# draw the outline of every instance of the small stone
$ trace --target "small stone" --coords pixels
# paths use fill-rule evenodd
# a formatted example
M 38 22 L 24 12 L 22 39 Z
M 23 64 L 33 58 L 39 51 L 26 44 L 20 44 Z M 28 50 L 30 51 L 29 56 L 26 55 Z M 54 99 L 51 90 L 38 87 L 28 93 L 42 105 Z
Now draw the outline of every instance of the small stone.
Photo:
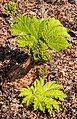
M 2 108 L 1 108 L 3 112 L 7 112 L 7 108 L 6 105 L 2 105 Z

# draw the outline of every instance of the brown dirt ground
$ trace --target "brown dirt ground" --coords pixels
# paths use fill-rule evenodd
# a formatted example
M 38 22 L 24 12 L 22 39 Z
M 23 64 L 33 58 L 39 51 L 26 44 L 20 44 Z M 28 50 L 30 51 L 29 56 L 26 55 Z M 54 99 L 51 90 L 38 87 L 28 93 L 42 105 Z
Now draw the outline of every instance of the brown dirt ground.
M 70 45 L 67 49 L 63 50 L 60 50 L 60 52 L 56 53 L 54 51 L 50 51 L 52 59 L 51 62 L 38 66 L 37 65 L 31 68 L 31 70 L 25 75 L 20 78 L 13 76 L 10 75 L 15 69 L 20 67 L 20 71 L 23 64 L 26 64 L 26 62 L 28 58 L 27 51 L 27 50 L 19 48 L 18 47 L 15 41 L 15 38 L 12 37 L 12 34 L 9 33 L 8 30 L 9 27 L 13 18 L 9 17 L 6 16 L 3 12 L 3 8 L 4 2 L 5 4 L 7 0 L 1 0 L 0 3 L 0 110 L 0 119 L 77 119 L 77 6 L 74 4 L 67 3 L 67 4 L 62 3 L 61 5 L 60 3 L 53 5 L 45 2 L 42 4 L 37 4 L 34 0 L 26 2 L 24 2 L 20 0 L 11 0 L 16 3 L 17 7 L 16 13 L 14 17 L 18 14 L 20 13 L 26 15 L 31 16 L 35 15 L 38 18 L 50 16 L 59 19 L 62 23 L 68 30 L 71 36 L 71 39 L 67 39 Z M 26 85 L 31 85 L 34 80 L 36 76 L 36 69 L 38 69 L 39 74 L 43 77 L 46 82 L 48 81 L 55 80 L 64 87 L 63 90 L 67 95 L 67 97 L 64 102 L 59 102 L 60 107 L 60 111 L 58 113 L 54 110 L 51 116 L 50 117 L 48 113 L 43 113 L 38 110 L 34 112 L 32 108 L 23 106 L 20 102 L 20 99 L 18 98 L 19 90 L 23 87 L 28 86 Z

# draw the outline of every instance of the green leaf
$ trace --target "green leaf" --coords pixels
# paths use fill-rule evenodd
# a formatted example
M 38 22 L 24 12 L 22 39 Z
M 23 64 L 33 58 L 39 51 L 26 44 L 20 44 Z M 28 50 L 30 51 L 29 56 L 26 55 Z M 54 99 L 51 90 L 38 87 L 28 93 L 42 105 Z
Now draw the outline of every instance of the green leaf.
M 57 109 L 55 110 L 59 111 L 59 107 L 58 102 L 54 99 L 49 98 L 48 100 L 47 98 L 47 101 L 45 103 L 47 107 L 51 110 L 53 105 L 54 109 Z
M 49 52 L 47 45 L 40 40 L 39 41 L 34 43 L 32 47 L 30 49 L 30 53 L 32 57 L 33 57 L 35 61 L 50 61 L 50 57 Z
M 57 90 L 53 90 L 51 94 L 52 97 L 58 99 L 58 98 L 62 101 L 64 101 L 64 98 L 68 97 L 66 96 L 67 95 L 62 92 L 62 91 L 55 89 Z M 55 95 L 54 96 L 54 94 L 55 94 Z
M 44 80 L 40 77 L 37 79 L 36 80 L 34 83 L 34 86 L 35 88 L 41 86 L 45 85 L 44 84 Z
M 9 31 L 11 31 L 13 35 L 18 35 L 18 38 L 17 36 L 16 40 L 20 47 L 30 46 L 29 47 L 29 53 L 33 58 L 36 61 L 48 61 L 52 58 L 50 58 L 49 50 L 52 49 L 55 51 L 59 51 L 59 49 L 67 48 L 69 45 L 69 44 L 66 39 L 67 37 L 71 37 L 70 36 L 67 32 L 66 28 L 61 24 L 59 20 L 57 20 L 54 18 L 49 18 L 51 17 L 45 18 L 37 19 L 35 16 L 31 17 L 24 16 L 20 14 L 21 15 L 17 15 L 15 19 L 13 20 L 13 24 L 9 29 Z
M 40 77 L 39 78 L 35 80 L 33 86 L 21 89 L 20 92 L 19 96 L 22 97 L 23 97 L 22 103 L 24 103 L 28 106 L 32 104 L 33 104 L 34 110 L 37 110 L 38 109 L 44 112 L 45 112 L 45 110 L 46 108 L 51 115 L 51 113 L 53 108 L 57 110 L 58 112 L 59 110 L 59 105 L 57 101 L 58 99 L 62 101 L 64 101 L 64 97 L 65 98 L 67 97 L 65 93 L 64 93 L 59 89 L 62 89 L 62 86 L 58 84 L 57 85 L 55 81 L 46 82 L 48 83 L 44 84 L 44 80 Z
M 45 103 L 40 101 L 38 98 L 35 98 L 34 101 L 34 110 L 37 110 L 38 109 L 44 112 L 45 112 Z
M 17 39 L 17 41 L 20 47 L 21 45 L 23 47 L 28 45 L 32 43 L 33 42 L 37 41 L 38 37 L 38 35 L 39 25 L 42 20 L 41 18 L 41 20 L 35 19 L 37 18 L 33 16 L 32 18 L 25 16 L 24 16 L 20 14 L 21 15 L 16 15 L 18 16 L 14 19 L 13 24 L 9 29 L 12 33 L 13 34 L 15 35 L 18 34 L 16 35 L 21 34 Z
M 5 3 L 3 7 L 4 7 L 4 13 L 11 16 L 12 15 L 14 15 L 16 11 L 16 4 L 14 2 L 10 1 L 11 2 Z
M 49 17 L 45 19 L 44 24 L 43 31 L 42 29 L 40 34 L 42 35 L 42 36 L 44 40 L 43 41 L 52 49 L 56 51 L 59 51 L 59 49 L 68 47 L 69 45 L 65 37 L 70 37 L 70 36 L 67 32 L 66 28 L 64 27 L 63 26 L 60 22 L 61 21 L 54 19 L 56 18 L 51 18 Z M 42 26 L 42 22 L 40 26 L 41 28 Z

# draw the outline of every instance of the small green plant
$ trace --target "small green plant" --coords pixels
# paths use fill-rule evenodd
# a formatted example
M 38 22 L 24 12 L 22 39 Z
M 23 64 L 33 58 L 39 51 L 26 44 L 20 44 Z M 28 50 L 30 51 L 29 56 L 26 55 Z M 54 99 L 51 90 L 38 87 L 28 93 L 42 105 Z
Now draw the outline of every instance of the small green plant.
M 53 108 L 57 110 L 58 112 L 59 110 L 59 105 L 57 100 L 55 99 L 58 99 L 62 101 L 64 101 L 64 98 L 68 97 L 65 95 L 67 94 L 65 94 L 59 89 L 62 89 L 62 86 L 58 84 L 57 85 L 55 81 L 46 82 L 48 83 L 44 84 L 44 80 L 40 77 L 39 78 L 35 80 L 33 86 L 29 87 L 29 86 L 26 88 L 22 88 L 20 92 L 19 97 L 23 97 L 22 104 L 26 104 L 26 106 L 30 106 L 32 103 L 35 111 L 36 110 L 38 109 L 44 112 L 45 112 L 45 110 L 46 108 L 51 115 L 52 111 Z
M 38 65 L 38 67 L 36 64 L 35 69 L 35 74 L 38 76 L 42 76 L 40 77 L 47 76 L 49 72 L 49 71 L 47 66 L 43 64 L 42 65 Z
M 61 21 L 54 19 L 56 18 L 49 18 L 51 17 L 38 19 L 34 16 L 32 17 L 22 16 L 24 15 L 19 15 L 13 20 L 13 24 L 9 29 L 13 34 L 14 35 L 19 35 L 16 39 L 16 40 L 20 47 L 30 46 L 29 47 L 29 53 L 34 60 L 37 61 L 49 61 L 50 59 L 49 50 L 51 49 L 56 51 L 60 51 L 58 50 L 61 49 L 68 47 L 69 45 L 65 37 L 70 37 L 70 36 L 67 32 L 66 28 L 64 28 L 64 26 L 59 22 Z
M 15 3 L 10 1 L 9 3 L 4 4 L 4 13 L 11 16 L 15 14 L 16 10 L 16 4 Z

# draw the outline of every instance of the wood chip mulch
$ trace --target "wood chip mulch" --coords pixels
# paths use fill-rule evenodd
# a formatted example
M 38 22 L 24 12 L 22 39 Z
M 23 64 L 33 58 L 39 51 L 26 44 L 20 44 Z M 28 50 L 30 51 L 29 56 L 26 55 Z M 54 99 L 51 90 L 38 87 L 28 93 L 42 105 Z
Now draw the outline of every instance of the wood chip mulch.
M 50 53 L 52 58 L 51 62 L 40 65 L 41 66 L 39 67 L 44 67 L 46 70 L 46 72 L 43 72 L 42 76 L 46 82 L 49 81 L 56 80 L 59 84 L 63 85 L 63 90 L 67 95 L 67 97 L 64 102 L 59 102 L 60 107 L 60 111 L 59 112 L 53 111 L 51 117 L 47 112 L 43 113 L 38 110 L 34 112 L 32 107 L 26 107 L 21 104 L 21 100 L 18 98 L 19 90 L 23 87 L 25 87 L 32 84 L 36 77 L 35 71 L 39 66 L 36 66 L 32 67 L 30 71 L 25 75 L 24 75 L 20 78 L 16 77 L 15 80 L 13 76 L 11 78 L 9 77 L 12 72 L 13 68 L 17 68 L 23 65 L 27 61 L 28 57 L 27 53 L 27 49 L 23 49 L 19 48 L 18 47 L 15 41 L 15 36 L 13 39 L 12 34 L 8 33 L 8 29 L 12 22 L 13 17 L 7 17 L 3 12 L 3 5 L 8 1 L 4 0 L 1 0 L 0 3 L 0 119 L 77 119 L 77 5 L 68 3 L 66 4 L 59 4 L 53 5 L 49 3 L 44 2 L 43 4 L 37 4 L 34 0 L 26 2 L 24 2 L 20 0 L 11 0 L 16 2 L 17 8 L 15 16 L 20 13 L 26 15 L 31 16 L 35 15 L 38 18 L 50 16 L 59 19 L 62 23 L 68 30 L 71 36 L 71 39 L 67 39 L 70 45 L 67 49 L 61 50 L 57 53 L 51 50 Z

